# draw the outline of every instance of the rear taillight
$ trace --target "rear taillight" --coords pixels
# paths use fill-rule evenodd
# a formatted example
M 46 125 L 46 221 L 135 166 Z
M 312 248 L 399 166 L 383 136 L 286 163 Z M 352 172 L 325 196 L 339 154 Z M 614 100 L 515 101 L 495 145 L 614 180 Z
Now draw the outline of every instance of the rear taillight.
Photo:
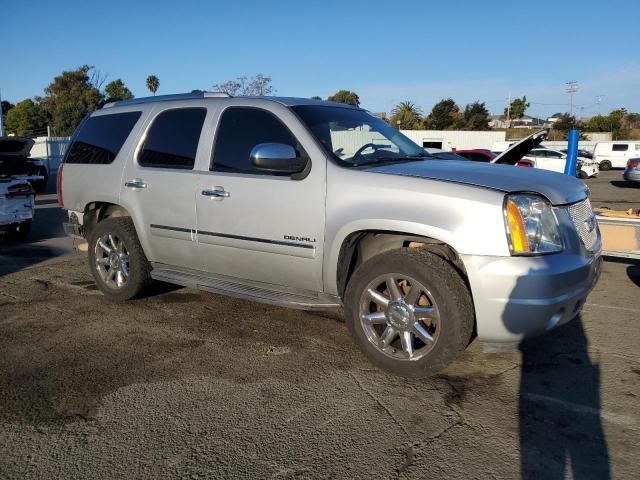
M 531 162 L 527 161 L 520 161 L 516 163 L 516 166 L 525 167 L 533 167 L 533 165 Z
M 13 197 L 18 197 L 35 195 L 35 192 L 33 188 L 28 182 L 24 184 L 20 184 L 9 187 L 6 195 L 8 198 Z
M 639 164 L 640 166 L 640 159 L 632 159 L 627 162 L 627 168 L 632 169 L 634 169 L 638 167 Z
M 58 169 L 57 176 L 57 195 L 59 206 L 64 209 L 64 200 L 62 184 L 63 180 L 63 170 L 64 164 L 61 164 Z

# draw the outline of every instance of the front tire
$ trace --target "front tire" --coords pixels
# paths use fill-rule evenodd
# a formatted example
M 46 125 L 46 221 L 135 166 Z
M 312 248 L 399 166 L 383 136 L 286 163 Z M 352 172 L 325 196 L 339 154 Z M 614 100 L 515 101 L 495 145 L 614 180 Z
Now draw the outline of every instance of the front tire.
M 356 343 L 370 361 L 383 370 L 400 376 L 418 378 L 433 375 L 451 363 L 468 345 L 473 332 L 474 318 L 473 304 L 468 288 L 456 269 L 441 257 L 423 249 L 403 248 L 378 255 L 363 263 L 350 279 L 345 296 L 345 306 L 347 323 Z
M 138 296 L 144 292 L 152 282 L 150 274 L 151 268 L 138 239 L 133 222 L 130 217 L 111 217 L 100 222 L 92 229 L 89 240 L 89 262 L 91 271 L 98 287 L 109 299 L 116 301 L 128 300 Z

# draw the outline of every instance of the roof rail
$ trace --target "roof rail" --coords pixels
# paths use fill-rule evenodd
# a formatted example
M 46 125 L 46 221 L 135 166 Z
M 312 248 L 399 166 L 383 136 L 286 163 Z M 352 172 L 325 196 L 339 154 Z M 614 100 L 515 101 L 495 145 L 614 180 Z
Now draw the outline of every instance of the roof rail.
M 104 104 L 102 108 L 109 108 L 119 106 L 133 105 L 165 101 L 182 100 L 196 99 L 211 98 L 229 98 L 232 96 L 227 93 L 223 92 L 198 92 L 194 93 L 175 94 L 136 98 L 128 100 L 122 100 Z

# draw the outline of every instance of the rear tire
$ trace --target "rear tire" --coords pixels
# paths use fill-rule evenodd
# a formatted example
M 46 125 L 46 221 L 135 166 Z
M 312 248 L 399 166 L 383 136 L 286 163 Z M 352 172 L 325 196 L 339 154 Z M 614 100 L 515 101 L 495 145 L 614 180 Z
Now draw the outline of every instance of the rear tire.
M 607 171 L 611 169 L 612 167 L 611 161 L 605 160 L 599 163 L 599 169 L 603 171 Z
M 377 255 L 358 267 L 348 284 L 345 297 L 346 320 L 355 342 L 372 363 L 387 372 L 406 377 L 418 378 L 430 376 L 447 367 L 468 345 L 472 337 L 474 322 L 474 310 L 470 293 L 464 281 L 456 269 L 442 258 L 426 250 L 413 248 L 402 248 Z
M 117 301 L 128 300 L 140 296 L 153 283 L 150 274 L 152 268 L 145 255 L 136 233 L 134 225 L 130 217 L 110 217 L 97 224 L 91 231 L 88 248 L 90 269 L 98 287 L 110 300 Z
M 583 170 L 579 170 L 578 173 L 578 177 L 581 179 L 585 179 L 589 178 L 589 175 L 585 172 Z

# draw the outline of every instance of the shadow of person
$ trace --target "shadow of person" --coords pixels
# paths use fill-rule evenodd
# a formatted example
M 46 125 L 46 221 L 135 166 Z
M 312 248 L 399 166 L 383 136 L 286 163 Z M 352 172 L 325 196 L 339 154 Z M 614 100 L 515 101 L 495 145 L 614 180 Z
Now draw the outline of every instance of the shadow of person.
M 598 364 L 592 363 L 587 350 L 587 340 L 580 316 L 554 333 L 536 341 L 523 342 L 520 347 L 522 354 L 522 368 L 519 393 L 519 429 L 521 452 L 521 473 L 523 479 L 563 479 L 567 470 L 571 470 L 573 479 L 610 479 L 610 466 L 607 444 L 601 422 L 600 369 Z
M 601 422 L 600 367 L 591 361 L 588 352 L 588 343 L 580 313 L 571 320 L 572 312 L 578 311 L 581 301 L 579 297 L 562 305 L 562 309 L 547 308 L 544 302 L 532 299 L 532 291 L 540 298 L 563 298 L 582 286 L 587 287 L 590 281 L 585 279 L 585 271 L 553 276 L 548 275 L 551 266 L 546 258 L 537 261 L 538 269 L 532 269 L 517 279 L 503 313 L 503 322 L 509 331 L 517 335 L 530 334 L 533 328 L 540 334 L 544 333 L 549 325 L 567 323 L 553 332 L 535 339 L 522 341 L 519 347 L 522 355 L 522 362 L 519 392 L 519 428 L 521 475 L 522 479 L 564 479 L 571 470 L 573 479 L 610 479 L 610 466 L 607 444 Z M 599 263 L 593 263 L 589 269 L 590 275 L 597 274 Z

